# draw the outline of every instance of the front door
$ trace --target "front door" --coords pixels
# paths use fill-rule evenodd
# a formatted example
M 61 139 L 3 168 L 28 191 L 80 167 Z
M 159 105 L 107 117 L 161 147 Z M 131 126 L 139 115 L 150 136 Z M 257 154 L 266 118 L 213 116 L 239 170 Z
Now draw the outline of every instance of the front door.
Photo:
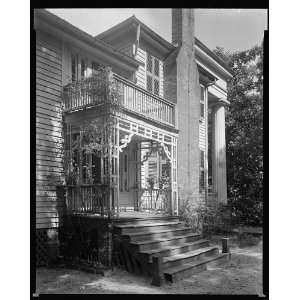
M 131 142 L 127 147 L 122 150 L 119 155 L 119 191 L 120 189 L 119 198 L 119 204 L 121 211 L 126 209 L 127 210 L 133 210 L 135 201 L 136 193 L 136 178 L 135 155 L 135 143 Z

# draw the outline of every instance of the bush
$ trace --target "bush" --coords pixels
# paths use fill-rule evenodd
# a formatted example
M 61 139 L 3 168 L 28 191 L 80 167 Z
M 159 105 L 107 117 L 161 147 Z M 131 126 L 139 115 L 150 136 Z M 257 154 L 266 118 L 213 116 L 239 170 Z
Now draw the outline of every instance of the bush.
M 213 234 L 222 233 L 226 233 L 230 231 L 232 227 L 232 222 L 231 207 L 222 204 L 214 205 L 208 205 L 202 202 L 196 207 L 191 205 L 188 200 L 184 200 L 179 212 L 180 218 L 184 221 L 186 225 L 190 227 L 196 232 L 204 236 L 210 236 Z

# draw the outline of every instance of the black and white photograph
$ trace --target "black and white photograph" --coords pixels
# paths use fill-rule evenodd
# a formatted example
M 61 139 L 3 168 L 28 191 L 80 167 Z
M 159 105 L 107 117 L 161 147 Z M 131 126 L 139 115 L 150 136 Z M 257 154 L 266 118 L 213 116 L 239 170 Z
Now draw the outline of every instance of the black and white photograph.
M 147 8 L 57 8 L 33 9 L 32 45 L 33 49 L 31 67 L 35 90 L 31 91 L 34 105 L 35 151 L 33 158 L 34 170 L 34 199 L 30 199 L 33 209 L 31 238 L 33 242 L 34 297 L 44 294 L 186 294 L 209 295 L 250 295 L 268 298 L 268 287 L 263 278 L 269 274 L 265 267 L 264 236 L 267 232 L 268 198 L 265 193 L 264 160 L 264 119 L 269 100 L 266 94 L 265 71 L 268 54 L 268 8 L 263 9 L 231 8 Z

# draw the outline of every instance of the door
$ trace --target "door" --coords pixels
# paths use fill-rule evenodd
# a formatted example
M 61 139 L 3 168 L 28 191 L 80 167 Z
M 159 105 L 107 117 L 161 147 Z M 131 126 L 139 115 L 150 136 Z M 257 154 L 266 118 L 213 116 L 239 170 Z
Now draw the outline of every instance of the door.
M 119 205 L 121 209 L 132 210 L 134 209 L 134 206 L 136 194 L 136 171 L 134 157 L 135 152 L 134 143 L 130 143 L 127 147 L 123 149 L 123 152 L 120 152 L 119 157 L 119 187 L 120 191 L 119 196 Z

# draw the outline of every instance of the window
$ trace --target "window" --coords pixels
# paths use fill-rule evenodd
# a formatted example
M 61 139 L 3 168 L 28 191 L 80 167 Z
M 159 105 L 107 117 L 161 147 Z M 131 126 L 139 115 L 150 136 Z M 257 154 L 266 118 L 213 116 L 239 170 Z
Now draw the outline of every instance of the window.
M 200 150 L 200 157 L 199 174 L 199 192 L 203 192 L 201 191 L 205 190 L 205 152 L 202 150 Z
M 82 59 L 81 60 L 81 79 L 83 79 L 87 77 L 87 64 L 86 60 Z
M 74 54 L 74 52 L 71 56 L 71 74 L 72 82 L 74 82 L 78 80 L 83 79 L 87 77 L 87 60 L 82 58 L 77 54 Z
M 200 117 L 202 120 L 205 116 L 205 91 L 204 87 L 200 85 Z
M 160 81 L 159 80 L 159 60 L 153 56 L 151 54 L 147 53 L 147 65 L 146 72 L 147 80 L 146 87 L 148 91 L 157 95 L 159 95 L 160 86 L 159 85 Z
M 77 55 L 72 54 L 71 63 L 72 66 L 71 67 L 72 71 L 71 69 L 72 77 L 72 82 L 75 82 L 78 78 L 77 70 L 78 62 Z

